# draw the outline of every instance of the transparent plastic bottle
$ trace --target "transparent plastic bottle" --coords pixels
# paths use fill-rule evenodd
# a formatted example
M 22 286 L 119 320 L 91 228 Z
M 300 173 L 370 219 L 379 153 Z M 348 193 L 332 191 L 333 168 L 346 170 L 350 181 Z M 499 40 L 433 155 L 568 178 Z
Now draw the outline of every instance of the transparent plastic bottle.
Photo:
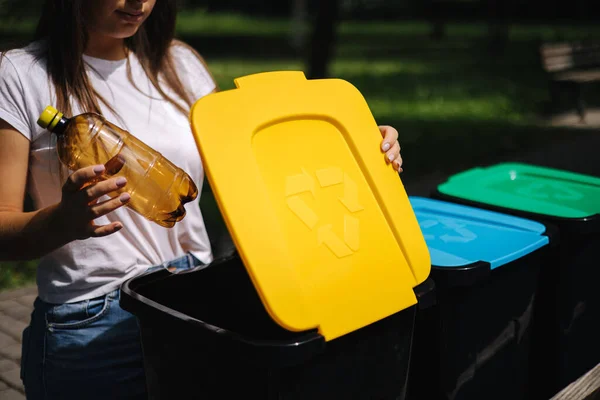
M 105 164 L 105 173 L 97 180 L 104 180 L 113 177 L 122 176 L 127 179 L 127 185 L 115 192 L 128 192 L 131 198 L 127 206 L 146 218 L 164 227 L 173 227 L 175 223 L 183 219 L 186 213 L 184 204 L 194 200 L 198 194 L 198 190 L 190 176 L 159 153 L 128 132 L 116 126 L 97 113 L 86 113 L 67 118 L 52 106 L 48 106 L 40 116 L 37 122 L 41 127 L 57 135 L 57 150 L 60 161 L 72 171 L 92 165 Z

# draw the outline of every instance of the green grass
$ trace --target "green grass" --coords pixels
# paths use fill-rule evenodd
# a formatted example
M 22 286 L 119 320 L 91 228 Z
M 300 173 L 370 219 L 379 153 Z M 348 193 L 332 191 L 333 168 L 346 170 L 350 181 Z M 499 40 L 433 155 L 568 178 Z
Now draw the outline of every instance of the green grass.
M 397 22 L 347 22 L 340 24 L 336 56 L 331 71 L 332 76 L 348 80 L 361 90 L 376 116 L 393 114 L 437 121 L 449 119 L 518 123 L 535 123 L 548 96 L 545 77 L 539 64 L 537 49 L 537 40 L 586 38 L 591 35 L 600 36 L 600 28 L 595 26 L 567 25 L 512 25 L 511 40 L 507 52 L 500 56 L 488 55 L 486 41 L 487 25 L 479 23 L 450 23 L 446 40 L 439 42 L 429 39 L 429 24 L 417 21 Z M 304 63 L 287 42 L 290 27 L 288 20 L 268 20 L 232 15 L 215 15 L 188 11 L 181 17 L 178 32 L 180 36 L 193 44 L 206 58 L 222 89 L 234 88 L 233 79 L 239 76 L 259 72 L 279 70 L 304 69 Z
M 6 290 L 20 287 L 24 285 L 33 283 L 35 281 L 37 262 L 33 261 L 27 262 L 0 262 L 0 290 Z
M 255 17 L 250 18 L 243 15 L 233 14 L 209 14 L 202 10 L 197 10 L 193 11 L 182 11 L 178 16 L 178 24 L 177 29 L 180 34 L 208 34 L 226 36 L 235 36 L 251 34 L 253 36 L 280 36 L 284 35 L 288 32 L 290 24 L 288 20 L 284 19 L 268 19 Z
M 418 179 L 433 171 L 448 173 L 495 160 L 510 159 L 521 151 L 538 147 L 549 141 L 577 134 L 563 129 L 550 129 L 540 125 L 539 121 L 548 100 L 547 81 L 539 63 L 538 50 L 539 41 L 600 37 L 600 26 L 586 25 L 512 24 L 510 34 L 510 41 L 504 53 L 490 53 L 487 44 L 487 27 L 485 23 L 448 23 L 446 39 L 437 42 L 429 38 L 429 23 L 417 21 L 365 22 L 345 21 L 339 27 L 339 35 L 330 76 L 344 79 L 355 85 L 365 97 L 377 121 L 395 126 L 399 131 L 405 165 L 404 182 Z M 304 70 L 303 58 L 290 44 L 290 21 L 286 19 L 261 19 L 232 14 L 211 14 L 198 10 L 181 12 L 177 29 L 178 36 L 194 46 L 206 59 L 221 88 L 226 90 L 234 87 L 233 78 L 254 73 L 281 70 Z M 33 264 L 19 265 L 4 262 L 0 267 L 0 289 L 18 286 L 34 278 Z M 0 42 L 12 39 L 21 39 L 32 32 L 34 24 L 30 21 L 4 23 L 0 22 Z M 599 90 L 592 88 L 587 101 L 593 105 L 600 104 Z

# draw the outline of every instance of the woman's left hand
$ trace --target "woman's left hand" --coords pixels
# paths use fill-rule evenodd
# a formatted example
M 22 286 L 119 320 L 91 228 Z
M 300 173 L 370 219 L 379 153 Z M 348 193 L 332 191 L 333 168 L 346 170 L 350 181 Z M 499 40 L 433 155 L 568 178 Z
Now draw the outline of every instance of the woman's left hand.
M 380 131 L 383 137 L 383 140 L 381 146 L 381 150 L 386 154 L 385 158 L 388 163 L 392 163 L 394 169 L 399 172 L 403 172 L 402 163 L 402 158 L 400 154 L 400 145 L 398 141 L 398 131 L 394 128 L 390 126 L 383 125 L 379 127 Z

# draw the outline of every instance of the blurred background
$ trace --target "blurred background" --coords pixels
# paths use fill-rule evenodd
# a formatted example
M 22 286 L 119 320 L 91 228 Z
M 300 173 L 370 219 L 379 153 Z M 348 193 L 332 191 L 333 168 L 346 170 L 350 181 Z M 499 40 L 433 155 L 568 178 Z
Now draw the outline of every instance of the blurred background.
M 303 70 L 309 78 L 332 77 L 344 79 L 355 85 L 365 97 L 378 123 L 392 125 L 399 130 L 405 171 L 400 175 L 410 195 L 424 195 L 449 175 L 470 167 L 505 161 L 530 161 L 590 174 L 599 172 L 596 157 L 600 119 L 600 33 L 597 1 L 588 0 L 284 0 L 181 0 L 176 36 L 195 47 L 205 58 L 221 89 L 234 88 L 233 78 L 253 73 L 277 70 Z M 40 0 L 0 0 L 0 49 L 30 40 L 38 16 Z M 0 291 L 33 281 L 35 262 L 25 263 L 0 263 Z M 553 50 L 555 71 L 548 71 L 542 47 L 556 44 L 561 45 Z

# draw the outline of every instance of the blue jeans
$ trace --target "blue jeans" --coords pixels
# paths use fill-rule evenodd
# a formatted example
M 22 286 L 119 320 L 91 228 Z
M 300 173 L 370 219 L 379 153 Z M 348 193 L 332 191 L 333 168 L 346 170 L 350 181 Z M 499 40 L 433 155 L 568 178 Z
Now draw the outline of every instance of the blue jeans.
M 74 303 L 58 304 L 51 304 L 36 298 L 30 324 L 23 332 L 21 375 L 28 400 L 60 400 L 129 399 L 134 400 L 147 398 L 146 386 L 139 329 L 135 316 L 124 310 L 119 306 L 120 288 L 102 296 Z M 156 266 L 150 269 L 166 268 L 177 270 L 189 269 L 202 264 L 196 258 L 189 254 L 171 262 Z

